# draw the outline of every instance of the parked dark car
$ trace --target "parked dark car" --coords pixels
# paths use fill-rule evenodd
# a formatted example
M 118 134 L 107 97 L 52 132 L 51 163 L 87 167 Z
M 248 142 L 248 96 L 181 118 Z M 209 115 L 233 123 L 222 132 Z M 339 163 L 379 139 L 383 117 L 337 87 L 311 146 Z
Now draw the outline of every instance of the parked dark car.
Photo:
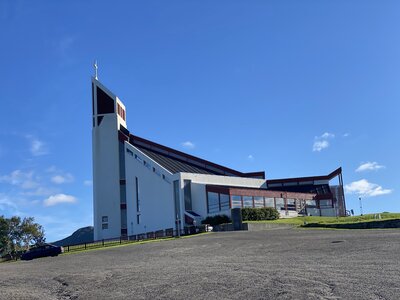
M 26 252 L 21 256 L 21 260 L 31 260 L 37 258 L 51 256 L 57 256 L 62 253 L 64 252 L 64 251 L 63 247 L 57 246 L 50 244 L 45 244 L 43 245 L 37 246 L 33 248 L 32 248 Z

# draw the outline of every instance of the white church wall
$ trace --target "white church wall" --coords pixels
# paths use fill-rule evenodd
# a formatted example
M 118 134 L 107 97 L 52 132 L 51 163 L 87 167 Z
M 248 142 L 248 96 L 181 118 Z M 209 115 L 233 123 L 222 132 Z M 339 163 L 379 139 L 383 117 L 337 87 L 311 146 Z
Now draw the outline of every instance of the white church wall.
M 120 235 L 120 205 L 119 176 L 118 141 L 116 126 L 116 114 L 109 114 L 104 116 L 100 126 L 93 127 L 93 162 L 94 172 L 93 176 L 94 204 L 94 236 L 95 240 L 104 239 L 115 237 Z M 103 229 L 102 216 L 108 217 L 107 225 L 108 229 Z
M 175 213 L 173 183 L 173 176 L 167 171 L 150 158 L 128 143 L 125 143 L 126 186 L 127 198 L 127 203 L 128 235 L 137 234 L 152 231 L 175 227 Z M 139 197 L 140 207 L 140 222 L 137 224 L 136 184 L 136 176 L 138 179 Z

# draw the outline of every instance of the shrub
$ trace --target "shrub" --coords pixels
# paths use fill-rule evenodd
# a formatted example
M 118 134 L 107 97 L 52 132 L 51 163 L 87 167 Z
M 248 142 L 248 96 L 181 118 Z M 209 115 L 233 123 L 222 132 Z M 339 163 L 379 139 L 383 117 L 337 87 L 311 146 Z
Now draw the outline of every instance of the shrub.
M 274 208 L 269 207 L 266 207 L 262 208 L 244 208 L 241 210 L 242 214 L 242 220 L 245 221 L 269 220 L 275 220 L 279 218 L 279 212 Z
M 217 215 L 213 216 L 209 216 L 202 221 L 202 224 L 208 224 L 212 226 L 218 225 L 226 223 L 230 223 L 231 221 L 229 217 L 225 215 Z

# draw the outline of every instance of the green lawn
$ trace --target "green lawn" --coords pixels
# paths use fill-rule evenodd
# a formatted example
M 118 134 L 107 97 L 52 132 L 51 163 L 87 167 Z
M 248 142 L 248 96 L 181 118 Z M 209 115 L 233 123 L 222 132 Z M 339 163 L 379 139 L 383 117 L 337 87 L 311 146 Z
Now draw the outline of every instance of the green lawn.
M 354 223 L 363 222 L 376 221 L 380 219 L 374 219 L 374 214 L 367 214 L 362 216 L 342 217 L 322 217 L 312 216 L 291 218 L 274 220 L 270 221 L 244 221 L 246 222 L 255 223 L 259 222 L 266 223 L 288 224 L 299 225 L 303 225 L 304 222 L 309 223 L 332 224 L 339 223 Z M 400 219 L 400 213 L 381 213 L 381 220 L 396 219 Z

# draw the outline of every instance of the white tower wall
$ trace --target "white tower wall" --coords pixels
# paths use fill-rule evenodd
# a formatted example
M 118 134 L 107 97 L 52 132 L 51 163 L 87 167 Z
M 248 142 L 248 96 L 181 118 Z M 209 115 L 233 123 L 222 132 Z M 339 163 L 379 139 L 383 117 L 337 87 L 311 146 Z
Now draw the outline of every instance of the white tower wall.
M 119 151 L 118 140 L 118 128 L 120 123 L 125 121 L 117 114 L 117 103 L 120 100 L 93 77 L 92 81 L 93 87 L 93 123 L 92 134 L 93 168 L 93 186 L 94 208 L 94 239 L 97 240 L 117 237 L 121 235 L 120 185 Z M 112 103 L 114 112 L 104 114 L 104 110 L 100 112 L 98 108 L 99 95 L 97 95 L 97 87 L 104 91 L 108 97 L 109 109 Z

